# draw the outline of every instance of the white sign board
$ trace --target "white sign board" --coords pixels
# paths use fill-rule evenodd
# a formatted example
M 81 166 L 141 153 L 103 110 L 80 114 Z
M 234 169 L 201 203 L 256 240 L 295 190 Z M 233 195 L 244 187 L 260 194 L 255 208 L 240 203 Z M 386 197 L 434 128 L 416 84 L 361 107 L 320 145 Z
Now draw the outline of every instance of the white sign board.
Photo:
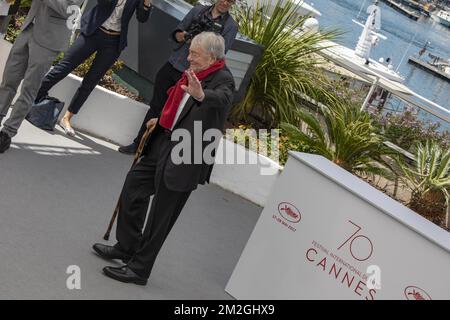
M 237 299 L 360 299 L 365 300 L 394 299 L 450 299 L 450 233 L 435 225 L 346 171 L 320 156 L 300 153 L 292 153 L 275 186 L 226 287 L 226 291 Z

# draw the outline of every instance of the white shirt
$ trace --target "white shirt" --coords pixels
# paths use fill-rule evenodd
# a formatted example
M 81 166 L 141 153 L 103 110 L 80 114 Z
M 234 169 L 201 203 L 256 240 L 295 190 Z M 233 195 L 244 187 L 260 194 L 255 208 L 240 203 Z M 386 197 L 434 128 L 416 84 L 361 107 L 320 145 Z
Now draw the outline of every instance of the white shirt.
M 178 119 L 181 113 L 184 108 L 187 101 L 190 97 L 191 96 L 187 93 L 186 92 L 183 96 L 183 97 L 177 110 L 171 130 L 173 130 L 174 127 L 177 122 Z
M 121 31 L 121 20 L 123 13 L 124 8 L 127 1 L 128 0 L 118 0 L 118 2 L 114 10 L 111 15 L 102 25 L 105 29 L 113 30 L 119 32 Z

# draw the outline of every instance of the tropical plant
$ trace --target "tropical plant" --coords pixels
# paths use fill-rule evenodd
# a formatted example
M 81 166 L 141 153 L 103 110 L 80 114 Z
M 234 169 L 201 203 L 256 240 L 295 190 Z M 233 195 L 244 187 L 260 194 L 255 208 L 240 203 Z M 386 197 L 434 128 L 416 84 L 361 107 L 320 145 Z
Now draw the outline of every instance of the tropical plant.
M 325 47 L 317 45 L 325 40 L 333 39 L 339 34 L 335 31 L 309 32 L 301 31 L 307 17 L 299 17 L 297 13 L 300 3 L 286 0 L 277 0 L 274 4 L 269 0 L 262 2 L 258 1 L 255 6 L 249 7 L 245 5 L 238 6 L 234 13 L 240 27 L 239 31 L 264 47 L 263 55 L 251 79 L 245 98 L 231 110 L 231 119 L 238 121 L 245 121 L 249 119 L 249 115 L 258 116 L 265 124 L 275 127 L 282 121 L 292 122 L 295 108 L 305 95 L 318 101 L 328 101 L 333 99 L 334 95 L 329 93 L 327 86 L 329 82 L 318 67 L 320 59 L 315 54 Z
M 341 103 L 336 104 L 331 108 L 324 106 L 320 107 L 318 114 L 314 115 L 307 111 L 302 109 L 295 109 L 301 123 L 297 126 L 292 124 L 286 123 L 281 124 L 282 129 L 287 132 L 291 141 L 298 141 L 309 148 L 313 153 L 321 155 L 352 173 L 358 174 L 362 176 L 373 175 L 377 175 L 392 179 L 393 177 L 391 167 L 384 156 L 392 155 L 393 151 L 383 144 L 383 137 L 376 133 L 376 129 L 368 113 L 352 105 Z
M 94 53 L 76 68 L 74 71 L 75 74 L 80 77 L 85 77 L 85 76 L 90 69 L 95 58 L 96 54 L 97 53 Z M 115 61 L 113 65 L 105 74 L 105 76 L 112 76 L 113 72 L 117 71 L 123 68 L 124 64 L 123 60 L 119 60 L 121 59 Z M 62 53 L 59 59 L 62 59 L 63 55 Z M 58 62 L 60 61 L 55 61 L 55 65 Z
M 420 143 L 416 146 L 416 150 L 413 169 L 400 158 L 396 159 L 403 174 L 400 178 L 404 181 L 405 186 L 409 188 L 412 194 L 411 199 L 408 205 L 410 208 L 423 215 L 430 218 L 435 218 L 432 216 L 444 215 L 450 199 L 450 148 L 443 149 L 439 144 L 432 140 L 428 140 L 425 144 Z M 446 225 L 448 228 L 450 220 L 447 210 Z
M 32 0 L 21 0 L 20 7 L 23 8 L 27 8 L 31 7 L 31 4 Z
M 194 6 L 200 1 L 197 0 L 183 0 L 186 2 Z

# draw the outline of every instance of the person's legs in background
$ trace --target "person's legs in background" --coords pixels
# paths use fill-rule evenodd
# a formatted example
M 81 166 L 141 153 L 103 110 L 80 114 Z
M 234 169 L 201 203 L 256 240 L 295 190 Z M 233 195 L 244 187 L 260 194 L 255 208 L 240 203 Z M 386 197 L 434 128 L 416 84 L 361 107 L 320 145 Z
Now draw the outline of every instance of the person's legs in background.
M 78 38 L 65 54 L 62 60 L 48 72 L 42 82 L 36 98 L 37 102 L 38 101 L 47 96 L 49 90 L 92 55 L 98 48 L 98 39 L 94 36 L 87 37 L 82 34 L 80 34 Z M 70 117 L 69 120 L 66 112 L 66 116 L 61 121 L 61 125 L 67 134 L 74 135 L 74 132 L 70 125 Z
M 45 75 L 38 92 L 36 100 L 39 100 L 48 95 L 49 90 L 88 58 L 97 50 L 97 42 L 91 37 L 85 37 L 84 35 L 80 34 L 76 40 L 65 53 L 61 61 L 57 64 Z
M 78 89 L 72 99 L 68 109 L 61 121 L 61 124 L 65 130 L 70 135 L 74 135 L 74 131 L 70 123 L 70 121 L 75 114 L 77 114 L 95 87 L 106 73 L 113 65 L 119 56 L 120 55 L 119 44 L 119 37 L 115 36 L 110 36 L 106 35 L 95 37 L 99 43 L 96 55 L 89 70 L 83 79 L 81 86 Z
M 0 87 L 0 123 L 6 115 L 17 92 L 17 90 L 24 76 L 28 66 L 29 52 L 29 46 L 28 42 L 31 35 L 31 30 L 28 28 L 17 37 L 8 56 L 3 74 L 3 78 Z
M 41 82 L 44 76 L 57 56 L 58 52 L 39 46 L 32 37 L 32 26 L 22 33 L 22 37 L 16 39 L 17 47 L 12 49 L 4 73 L 4 80 L 0 88 L 0 116 L 5 116 L 16 93 L 18 86 L 23 77 L 21 92 L 12 110 L 10 117 L 6 120 L 0 133 L 0 154 L 9 149 L 12 137 L 16 135 L 19 128 L 29 111 L 35 98 Z

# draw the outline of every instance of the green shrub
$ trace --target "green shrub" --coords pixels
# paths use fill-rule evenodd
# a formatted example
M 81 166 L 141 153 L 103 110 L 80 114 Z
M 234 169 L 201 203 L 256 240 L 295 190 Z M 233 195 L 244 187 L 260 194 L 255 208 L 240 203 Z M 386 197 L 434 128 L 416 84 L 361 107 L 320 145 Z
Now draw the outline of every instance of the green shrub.
M 444 148 L 450 148 L 450 132 L 440 130 L 440 123 L 427 122 L 419 119 L 418 114 L 411 109 L 407 109 L 402 113 L 387 113 L 385 114 L 377 113 L 373 115 L 375 119 L 380 131 L 387 140 L 395 144 L 405 150 L 414 153 L 416 144 L 418 143 L 426 144 L 427 140 L 434 140 Z

